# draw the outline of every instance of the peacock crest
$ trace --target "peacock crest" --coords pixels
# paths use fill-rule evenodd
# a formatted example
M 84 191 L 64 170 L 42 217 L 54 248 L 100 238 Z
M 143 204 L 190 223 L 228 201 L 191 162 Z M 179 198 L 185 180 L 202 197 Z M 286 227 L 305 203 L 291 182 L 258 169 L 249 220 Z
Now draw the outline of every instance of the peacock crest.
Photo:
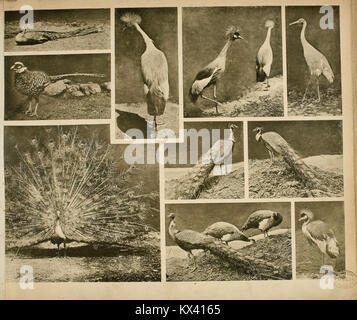
M 141 22 L 141 17 L 137 14 L 130 12 L 128 12 L 123 15 L 122 15 L 120 19 L 129 26 L 129 27 L 134 25 L 135 24 L 140 24 Z
M 114 148 L 94 134 L 90 139 L 80 138 L 78 127 L 45 128 L 37 137 L 30 138 L 26 147 L 21 148 L 16 144 L 11 151 L 17 156 L 17 164 L 7 167 L 5 171 L 6 191 L 6 243 L 8 248 L 34 245 L 49 240 L 54 236 L 55 226 L 59 223 L 66 238 L 70 241 L 92 243 L 133 245 L 141 236 L 149 232 L 150 228 L 144 221 L 145 214 L 151 213 L 151 206 L 146 199 L 156 198 L 155 194 L 140 194 L 142 186 L 139 182 L 132 187 L 128 187 L 127 181 L 136 168 L 132 166 L 122 169 L 118 168 L 117 152 L 112 152 Z

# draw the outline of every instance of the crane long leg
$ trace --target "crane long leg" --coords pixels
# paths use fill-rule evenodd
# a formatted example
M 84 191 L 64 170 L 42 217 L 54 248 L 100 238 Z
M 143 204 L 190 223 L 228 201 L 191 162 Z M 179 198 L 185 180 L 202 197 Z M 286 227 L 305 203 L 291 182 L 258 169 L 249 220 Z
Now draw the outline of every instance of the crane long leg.
M 320 102 L 320 96 L 319 81 L 319 77 L 315 78 L 317 79 L 317 90 L 318 98 L 318 102 Z
M 302 101 L 305 101 L 306 97 L 306 95 L 310 86 L 312 78 L 310 75 L 310 77 L 306 88 Z

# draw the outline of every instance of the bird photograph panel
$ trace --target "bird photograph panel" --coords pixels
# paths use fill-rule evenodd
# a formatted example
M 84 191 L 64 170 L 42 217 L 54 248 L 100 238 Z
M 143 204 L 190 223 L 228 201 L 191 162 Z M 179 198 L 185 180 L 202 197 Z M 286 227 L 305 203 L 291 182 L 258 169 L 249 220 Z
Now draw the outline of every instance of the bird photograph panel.
M 139 281 L 160 281 L 160 258 L 159 165 L 129 165 L 124 159 L 125 145 L 110 145 L 109 125 L 81 125 L 79 126 L 10 126 L 5 128 L 5 211 L 6 277 L 9 282 L 18 282 L 20 266 L 30 264 L 35 270 L 34 280 L 38 282 Z
M 220 121 L 214 122 L 184 122 L 185 131 L 184 142 L 179 144 L 165 144 L 165 159 L 167 162 L 165 165 L 165 199 L 235 199 L 244 197 L 245 184 L 244 183 L 244 166 L 243 123 L 238 121 L 232 122 Z
M 20 29 L 19 22 L 29 16 L 29 12 L 23 13 L 19 11 L 5 11 L 5 32 L 4 47 L 6 52 L 45 51 L 76 50 L 110 49 L 110 9 L 68 9 L 66 10 L 33 10 L 33 20 L 32 29 L 30 25 L 26 28 Z
M 330 121 L 272 121 L 248 122 L 249 173 L 249 195 L 253 198 L 315 197 L 343 197 L 343 158 L 342 125 L 341 121 L 328 120 Z
M 289 202 L 281 203 L 277 202 L 267 203 L 222 203 L 166 204 L 165 208 L 167 281 L 223 281 L 246 280 L 269 280 L 292 279 L 291 215 L 291 207 Z
M 212 117 L 265 116 L 284 116 L 283 99 L 282 31 L 281 26 L 281 6 L 261 7 L 197 7 L 183 8 L 183 55 L 184 117 Z
M 339 13 L 339 7 L 335 6 L 331 7 L 333 11 L 327 20 L 325 20 L 327 12 L 320 13 L 321 6 L 297 6 L 299 7 L 288 6 L 286 9 L 286 39 L 287 63 L 288 107 L 288 114 L 292 116 L 309 116 L 338 115 L 342 115 L 341 84 L 340 30 Z M 327 29 L 325 23 L 332 23 Z
M 178 53 L 177 8 L 131 8 L 129 9 L 116 9 L 115 32 L 115 49 L 116 99 L 115 103 L 116 119 L 116 139 L 123 139 L 128 136 L 133 137 L 128 130 L 133 129 L 141 130 L 145 139 L 159 138 L 168 135 L 173 138 L 179 139 L 179 120 L 182 109 L 179 104 Z
M 343 278 L 345 275 L 345 242 L 344 219 L 344 202 L 327 201 L 325 202 L 296 202 L 295 207 L 296 249 L 296 273 L 298 278 L 303 279 L 309 278 L 318 279 L 321 277 L 320 268 L 325 265 L 333 266 L 334 277 Z
M 9 56 L 5 57 L 5 120 L 48 120 L 71 119 L 110 119 L 111 93 L 110 70 L 110 54 L 81 54 L 79 55 L 45 55 Z

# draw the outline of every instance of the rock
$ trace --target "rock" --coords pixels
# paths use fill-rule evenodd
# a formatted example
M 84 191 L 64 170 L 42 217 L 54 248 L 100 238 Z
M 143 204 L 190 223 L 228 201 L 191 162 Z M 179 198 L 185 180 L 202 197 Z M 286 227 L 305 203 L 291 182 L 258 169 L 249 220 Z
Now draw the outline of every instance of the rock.
M 105 82 L 101 84 L 102 89 L 109 91 L 111 91 L 111 82 Z
M 99 84 L 90 82 L 86 84 L 80 84 L 80 90 L 86 95 L 96 94 L 101 92 L 101 88 Z
M 81 97 L 85 95 L 84 94 L 80 89 L 80 85 L 76 84 L 71 84 L 73 85 L 68 85 L 67 88 L 67 93 L 68 93 L 73 96 L 77 97 Z
M 51 96 L 55 96 L 60 94 L 64 92 L 67 88 L 66 80 L 60 80 L 50 84 L 45 88 L 44 93 L 47 95 Z

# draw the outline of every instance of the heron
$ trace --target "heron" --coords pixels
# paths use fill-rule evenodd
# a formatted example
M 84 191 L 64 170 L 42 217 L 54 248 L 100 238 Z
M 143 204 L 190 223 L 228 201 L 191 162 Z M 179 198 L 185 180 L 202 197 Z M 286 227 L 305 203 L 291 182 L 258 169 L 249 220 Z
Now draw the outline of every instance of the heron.
M 273 61 L 273 52 L 270 43 L 271 35 L 271 31 L 274 27 L 274 22 L 271 20 L 267 20 L 264 26 L 268 29 L 265 41 L 264 42 L 260 48 L 257 54 L 256 61 L 256 68 L 257 82 L 264 82 L 266 79 L 266 85 L 268 89 L 270 86 L 268 80 L 268 79 L 270 75 L 271 68 Z
M 314 220 L 314 215 L 312 211 L 308 209 L 304 209 L 300 211 L 300 216 L 299 221 L 303 221 L 302 231 L 307 240 L 308 240 L 309 244 L 318 248 L 322 255 L 322 265 L 326 264 L 325 263 L 325 257 L 326 255 L 332 258 L 337 258 L 340 253 L 339 245 L 337 240 L 332 229 L 324 222 L 320 220 Z
M 317 89 L 318 102 L 321 102 L 320 93 L 319 82 L 319 78 L 322 73 L 331 85 L 334 80 L 334 74 L 332 69 L 326 57 L 319 51 L 310 44 L 306 39 L 305 33 L 307 25 L 305 18 L 301 18 L 296 21 L 289 24 L 290 26 L 296 24 L 302 24 L 302 27 L 300 37 L 303 49 L 305 60 L 309 68 L 310 73 L 310 77 L 303 97 L 302 101 L 305 101 L 308 90 L 314 77 L 316 79 Z
M 224 46 L 216 58 L 208 64 L 200 71 L 197 74 L 193 82 L 189 91 L 189 95 L 192 102 L 196 103 L 199 97 L 215 103 L 216 112 L 218 115 L 218 106 L 222 104 L 217 100 L 217 82 L 221 77 L 225 71 L 227 51 L 233 42 L 238 39 L 244 39 L 240 34 L 238 27 L 234 26 L 229 26 L 226 31 L 226 42 Z M 210 86 L 213 86 L 213 99 L 203 95 L 203 91 Z
M 141 18 L 139 15 L 132 13 L 126 13 L 120 19 L 129 27 L 133 26 L 141 34 L 146 46 L 145 52 L 141 56 L 141 68 L 144 84 L 144 93 L 146 97 L 147 109 L 148 114 L 154 117 L 155 130 L 157 127 L 157 116 L 163 115 L 169 95 L 168 66 L 167 60 L 165 54 L 154 45 L 153 41 L 144 31 L 140 26 Z

